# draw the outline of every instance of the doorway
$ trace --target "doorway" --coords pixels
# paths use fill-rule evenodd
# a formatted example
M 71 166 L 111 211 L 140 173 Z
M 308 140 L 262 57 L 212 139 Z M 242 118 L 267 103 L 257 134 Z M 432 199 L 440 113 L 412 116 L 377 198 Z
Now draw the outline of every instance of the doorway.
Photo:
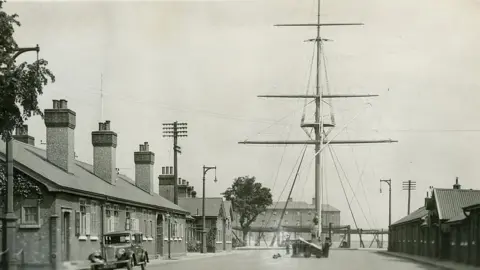
M 68 211 L 64 211 L 63 213 L 62 211 L 61 229 L 61 233 L 62 253 L 62 261 L 68 261 L 70 260 L 71 242 L 70 240 L 71 236 L 71 213 Z

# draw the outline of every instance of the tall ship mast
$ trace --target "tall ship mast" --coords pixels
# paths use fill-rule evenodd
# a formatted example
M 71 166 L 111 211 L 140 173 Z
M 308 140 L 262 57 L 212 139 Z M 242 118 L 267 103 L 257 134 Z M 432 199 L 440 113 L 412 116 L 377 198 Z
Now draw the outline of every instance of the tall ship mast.
M 307 94 L 279 95 L 261 95 L 257 97 L 266 98 L 282 98 L 314 100 L 315 104 L 315 119 L 313 123 L 304 123 L 302 118 L 301 128 L 305 129 L 309 129 L 314 132 L 314 137 L 309 140 L 275 141 L 247 141 L 239 142 L 239 144 L 274 145 L 315 145 L 315 154 L 315 211 L 318 223 L 316 234 L 317 239 L 322 236 L 322 203 L 321 198 L 322 194 L 323 172 L 323 156 L 325 148 L 330 145 L 343 144 L 361 144 L 384 143 L 392 143 L 397 141 L 389 139 L 385 140 L 334 140 L 335 136 L 331 139 L 327 138 L 331 130 L 335 127 L 335 123 L 326 123 L 323 118 L 324 100 L 338 99 L 343 98 L 360 98 L 375 97 L 379 95 L 365 94 L 324 94 L 320 79 L 322 47 L 323 43 L 329 39 L 322 38 L 320 29 L 323 27 L 357 26 L 362 26 L 364 23 L 322 23 L 320 19 L 321 1 L 317 0 L 317 23 L 280 24 L 274 25 L 281 27 L 311 27 L 316 29 L 316 37 L 306 41 L 315 42 L 316 62 L 316 78 L 315 93 L 312 95 Z

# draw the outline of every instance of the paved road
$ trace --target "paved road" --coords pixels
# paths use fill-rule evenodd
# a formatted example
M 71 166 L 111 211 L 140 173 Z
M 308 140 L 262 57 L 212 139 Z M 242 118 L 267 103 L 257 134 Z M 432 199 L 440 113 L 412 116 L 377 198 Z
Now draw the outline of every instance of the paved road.
M 379 254 L 374 252 L 364 251 L 358 251 L 332 250 L 328 259 L 304 258 L 294 258 L 284 257 L 277 259 L 272 258 L 274 251 L 263 250 L 261 251 L 244 251 L 229 255 L 215 257 L 181 261 L 169 264 L 149 265 L 147 269 L 160 270 L 183 270 L 187 269 L 206 270 L 216 269 L 239 270 L 243 270 L 247 269 L 254 270 L 282 270 L 299 269 L 303 270 L 314 269 L 353 270 L 361 269 L 376 270 L 433 270 L 438 268 L 422 265 L 409 261 Z

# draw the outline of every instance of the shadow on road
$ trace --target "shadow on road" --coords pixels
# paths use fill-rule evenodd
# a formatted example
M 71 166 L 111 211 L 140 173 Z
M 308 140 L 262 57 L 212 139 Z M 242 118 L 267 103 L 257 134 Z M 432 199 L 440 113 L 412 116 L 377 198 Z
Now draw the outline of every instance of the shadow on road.
M 374 252 L 377 256 L 385 257 L 388 261 L 395 262 L 411 263 L 416 264 L 419 268 L 427 270 L 431 270 L 446 269 L 444 268 L 439 268 L 439 267 L 426 264 L 414 261 L 409 259 L 399 258 L 393 255 L 388 254 L 384 253 Z

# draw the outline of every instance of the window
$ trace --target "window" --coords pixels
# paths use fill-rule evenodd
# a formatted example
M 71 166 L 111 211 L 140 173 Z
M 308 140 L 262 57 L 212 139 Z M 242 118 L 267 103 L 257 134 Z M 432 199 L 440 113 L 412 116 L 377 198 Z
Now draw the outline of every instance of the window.
M 85 200 L 80 200 L 80 211 L 76 211 L 75 221 L 76 223 L 76 234 L 82 238 L 82 240 L 86 240 L 86 236 L 89 236 L 91 232 L 91 206 L 87 204 Z
M 150 222 L 150 236 L 149 234 L 150 238 L 153 238 L 154 233 L 153 230 L 153 221 L 152 220 L 148 221 Z
M 297 211 L 297 215 L 300 216 L 300 211 Z
M 285 220 L 285 225 L 288 225 L 288 220 Z
M 119 208 L 118 206 L 114 206 L 114 212 L 113 210 L 114 216 L 113 215 L 114 223 L 114 230 L 118 231 L 120 230 L 119 223 L 120 220 L 119 215 Z
M 40 210 L 39 201 L 36 199 L 27 199 L 22 202 L 21 215 L 21 221 L 20 228 L 39 228 L 40 226 Z
M 265 224 L 265 220 L 262 220 L 262 226 L 266 225 Z
M 126 230 L 139 231 L 140 229 L 139 223 L 139 219 L 136 218 L 136 212 L 135 208 L 128 208 L 127 206 L 126 213 L 126 222 L 125 226 Z
M 275 227 L 276 225 L 277 227 L 277 221 L 275 220 L 273 222 Z
M 97 203 L 95 202 L 91 202 L 91 206 L 90 221 L 90 236 L 97 237 L 98 235 L 98 224 L 97 207 Z
M 288 211 L 287 212 L 286 210 L 285 215 L 288 215 Z

